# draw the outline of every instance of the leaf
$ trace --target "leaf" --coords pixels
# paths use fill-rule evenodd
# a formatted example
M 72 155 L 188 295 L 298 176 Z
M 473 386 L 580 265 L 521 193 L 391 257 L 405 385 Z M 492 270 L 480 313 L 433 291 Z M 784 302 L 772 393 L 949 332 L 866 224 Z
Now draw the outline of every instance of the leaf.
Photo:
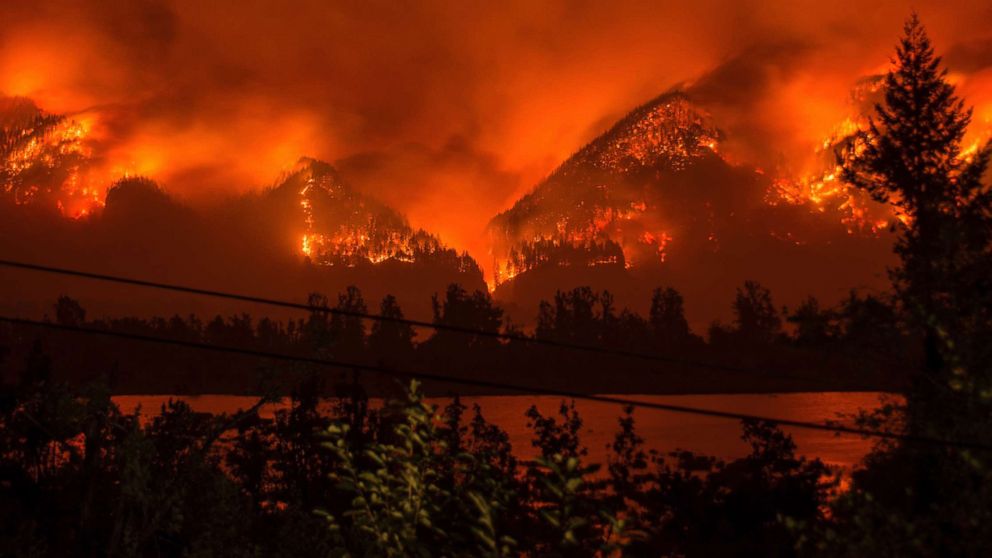
M 566 491 L 570 493 L 575 493 L 578 489 L 584 482 L 583 478 L 578 477 L 567 480 L 565 487 Z

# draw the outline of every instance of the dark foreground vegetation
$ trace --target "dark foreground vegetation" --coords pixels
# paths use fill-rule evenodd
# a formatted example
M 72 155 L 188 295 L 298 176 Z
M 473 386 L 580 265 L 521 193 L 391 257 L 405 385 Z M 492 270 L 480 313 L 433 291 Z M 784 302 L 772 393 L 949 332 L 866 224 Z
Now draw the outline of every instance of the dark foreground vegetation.
M 337 401 L 331 410 L 321 408 L 317 380 L 305 382 L 293 394 L 291 407 L 270 420 L 260 418 L 256 409 L 230 417 L 195 413 L 182 401 L 171 402 L 151 417 L 122 414 L 98 385 L 81 394 L 46 379 L 48 363 L 38 354 L 21 389 L 4 399 L 1 414 L 3 452 L 0 456 L 0 547 L 11 556 L 334 556 L 499 556 L 515 554 L 585 556 L 621 548 L 631 555 L 728 553 L 745 548 L 762 555 L 789 555 L 800 531 L 781 521 L 780 515 L 799 525 L 822 522 L 832 481 L 824 464 L 795 457 L 792 441 L 770 424 L 744 424 L 744 438 L 753 447 L 750 456 L 728 463 L 682 450 L 665 456 L 645 452 L 631 412 L 621 415 L 606 470 L 587 463 L 579 434 L 583 420 L 564 402 L 558 416 L 542 416 L 535 408 L 527 412 L 539 458 L 529 463 L 517 463 L 504 432 L 484 419 L 481 408 L 468 409 L 456 401 L 440 410 L 426 407 L 416 390 L 373 411 L 359 392 Z
M 878 445 L 840 491 L 822 463 L 796 458 L 791 440 L 771 424 L 748 422 L 742 429 L 752 453 L 728 464 L 680 450 L 661 456 L 644 452 L 631 412 L 623 413 L 604 471 L 587 463 L 579 435 L 581 420 L 566 402 L 555 417 L 528 412 L 539 459 L 518 464 L 503 432 L 456 402 L 441 411 L 424 407 L 417 383 L 380 409 L 370 409 L 361 376 L 334 383 L 341 396 L 327 413 L 318 406 L 325 378 L 303 368 L 290 408 L 265 421 L 255 409 L 232 416 L 197 415 L 181 402 L 170 403 L 149 421 L 119 412 L 99 382 L 81 391 L 55 379 L 72 364 L 48 360 L 61 347 L 82 348 L 61 335 L 32 344 L 37 332 L 9 331 L 3 343 L 18 377 L 5 390 L 0 407 L 0 554 L 16 556 L 609 556 L 987 556 L 992 548 L 992 273 L 992 193 L 986 185 L 992 143 L 965 155 L 960 146 L 971 116 L 948 82 L 916 16 L 908 22 L 875 120 L 837 155 L 844 179 L 897 208 L 905 217 L 896 247 L 902 263 L 892 271 L 894 295 L 889 305 L 866 303 L 861 309 L 888 319 L 859 330 L 852 319 L 838 329 L 812 303 L 794 314 L 796 334 L 784 341 L 768 293 L 752 283 L 741 289 L 735 326 L 711 330 L 708 351 L 727 343 L 745 360 L 751 348 L 864 342 L 860 355 L 873 359 L 869 338 L 908 359 L 903 403 L 862 414 L 860 423 L 901 435 Z M 228 343 L 300 339 L 307 351 L 388 359 L 402 350 L 423 354 L 427 364 L 485 362 L 496 355 L 519 355 L 491 338 L 438 334 L 413 348 L 409 330 L 375 327 L 366 335 L 359 323 L 317 312 L 290 332 L 290 326 L 261 325 L 239 318 L 197 328 L 198 339 L 240 331 L 244 339 L 216 339 Z M 677 296 L 662 290 L 650 321 L 605 311 L 609 302 L 580 290 L 541 308 L 537 336 L 623 345 L 648 334 L 650 346 L 664 345 L 676 321 Z M 452 289 L 436 305 L 436 321 L 499 329 L 508 327 L 485 296 Z M 547 362 L 528 354 L 574 388 L 589 376 L 571 372 L 578 362 L 559 357 Z M 88 325 L 80 307 L 67 298 L 58 305 L 56 321 Z M 616 380 L 614 369 L 596 361 L 600 377 Z M 348 291 L 338 304 L 359 305 L 357 291 Z M 144 352 L 149 368 L 166 353 Z M 702 343 L 689 335 L 681 344 L 690 347 Z M 227 366 L 259 366 L 233 360 Z M 384 302 L 382 312 L 399 312 Z

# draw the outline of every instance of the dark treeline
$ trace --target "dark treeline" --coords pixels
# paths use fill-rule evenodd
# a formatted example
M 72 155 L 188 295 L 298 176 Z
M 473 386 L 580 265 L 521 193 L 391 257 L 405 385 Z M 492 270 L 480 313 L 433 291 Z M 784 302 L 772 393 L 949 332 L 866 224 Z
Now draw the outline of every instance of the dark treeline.
M 528 335 L 515 326 L 486 292 L 468 292 L 454 284 L 433 299 L 433 323 L 489 333 L 509 333 L 517 337 L 656 355 L 661 361 L 583 351 L 443 330 L 417 332 L 406 324 L 317 311 L 297 320 L 281 321 L 244 314 L 203 319 L 193 315 L 143 319 L 134 317 L 90 319 L 80 303 L 63 295 L 47 318 L 59 324 L 285 354 L 474 378 L 498 379 L 512 383 L 603 392 L 793 391 L 798 390 L 897 390 L 907 380 L 903 370 L 914 343 L 887 300 L 853 293 L 839 307 L 822 309 L 812 297 L 793 311 L 775 308 L 769 291 L 753 281 L 744 283 L 733 302 L 734 320 L 730 325 L 713 324 L 706 340 L 688 329 L 682 296 L 672 288 L 655 290 L 647 317 L 617 308 L 610 293 L 583 288 L 557 293 L 553 301 L 541 302 L 534 331 Z M 72 362 L 70 378 L 77 383 L 109 375 L 112 390 L 125 393 L 257 393 L 294 366 L 172 347 L 158 347 L 134 341 L 8 326 L 0 329 L 0 341 L 15 349 L 4 369 L 11 379 L 34 343 L 41 343 L 58 362 Z M 307 302 L 316 307 L 402 319 L 403 312 L 392 295 L 371 309 L 358 288 L 350 287 L 333 301 L 314 293 Z M 370 390 L 390 389 L 392 383 L 367 374 Z M 427 392 L 469 391 L 461 387 L 431 385 Z M 338 369 L 330 375 L 338 377 L 348 370 Z

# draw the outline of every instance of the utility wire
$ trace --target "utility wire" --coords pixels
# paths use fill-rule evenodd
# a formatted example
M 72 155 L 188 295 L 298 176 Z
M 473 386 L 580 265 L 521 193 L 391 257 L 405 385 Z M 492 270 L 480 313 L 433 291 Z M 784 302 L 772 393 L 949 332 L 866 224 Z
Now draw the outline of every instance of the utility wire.
M 28 319 L 0 316 L 0 322 L 23 326 L 33 326 L 62 331 L 125 339 L 129 340 L 285 361 L 379 373 L 396 378 L 407 379 L 417 378 L 460 385 L 526 393 L 536 395 L 545 395 L 679 413 L 727 419 L 750 421 L 762 421 L 790 427 L 885 439 L 977 450 L 992 451 L 992 446 L 976 442 L 940 439 L 925 436 L 907 435 L 882 430 L 866 429 L 806 421 L 779 418 L 632 399 L 614 396 L 589 394 L 567 390 L 563 390 L 457 377 L 433 373 L 396 370 L 381 366 L 293 355 L 137 334 L 93 329 Z
M 473 328 L 447 324 L 440 324 L 418 320 L 378 315 L 324 306 L 307 304 L 262 297 L 159 282 L 10 260 L 0 259 L 0 266 L 137 286 L 240 301 L 313 312 L 324 312 L 336 315 L 394 323 L 477 336 L 548 346 L 556 348 L 632 358 L 675 365 L 714 370 L 719 372 L 748 374 L 769 378 L 800 381 L 807 381 L 811 378 L 803 376 L 762 371 L 729 365 L 711 363 L 636 351 L 564 342 L 550 339 L 534 338 L 516 334 L 481 330 Z M 839 385 L 835 377 L 828 380 Z

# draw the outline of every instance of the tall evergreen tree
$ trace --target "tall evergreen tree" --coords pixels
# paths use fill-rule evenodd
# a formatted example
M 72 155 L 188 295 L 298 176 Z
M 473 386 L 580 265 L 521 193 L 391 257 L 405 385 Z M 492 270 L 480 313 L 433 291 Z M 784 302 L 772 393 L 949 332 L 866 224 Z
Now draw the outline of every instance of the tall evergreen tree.
M 651 302 L 649 317 L 650 323 L 657 340 L 664 345 L 668 345 L 680 343 L 686 340 L 690 334 L 689 326 L 684 314 L 684 300 L 681 294 L 673 288 L 664 289 L 658 288 L 654 290 Z
M 745 281 L 743 288 L 738 288 L 733 307 L 735 318 L 736 333 L 749 342 L 771 342 L 781 331 L 781 320 L 772 302 L 770 290 L 755 281 Z
M 434 323 L 439 325 L 478 330 L 491 334 L 500 332 L 503 322 L 503 310 L 496 305 L 488 292 L 476 291 L 470 294 L 458 284 L 450 284 L 442 298 L 436 294 L 432 298 Z M 437 331 L 432 338 L 454 346 L 496 346 L 499 342 L 491 336 L 469 335 L 447 331 Z
M 989 144 L 966 156 L 961 147 L 972 114 L 957 97 L 919 19 L 914 15 L 908 20 L 891 69 L 885 80 L 885 96 L 868 128 L 840 158 L 847 181 L 894 205 L 905 215 L 895 247 L 902 264 L 891 273 L 905 317 L 923 336 L 925 358 L 894 424 L 913 434 L 985 444 L 992 442 L 992 262 L 992 200 L 982 182 L 992 151 Z M 823 555 L 984 556 L 992 545 L 988 524 L 992 521 L 992 462 L 987 452 L 975 452 L 940 445 L 905 442 L 883 446 L 866 459 L 867 467 L 855 473 L 853 486 L 833 504 L 834 531 L 816 544 Z M 890 416 L 883 409 L 872 418 L 889 424 Z
M 394 295 L 386 295 L 380 305 L 380 316 L 389 319 L 384 321 L 373 321 L 368 341 L 370 351 L 374 359 L 401 362 L 406 358 L 410 357 L 414 349 L 412 343 L 415 333 L 410 325 L 396 321 L 404 319 L 404 315 Z
M 339 357 L 356 358 L 364 352 L 365 340 L 365 329 L 364 320 L 358 315 L 367 314 L 368 309 L 360 290 L 354 286 L 348 286 L 345 292 L 338 295 L 338 303 L 335 308 L 336 312 L 331 314 L 330 327 L 333 343 L 333 350 Z
M 981 182 L 992 155 L 990 143 L 966 157 L 961 147 L 972 113 L 956 94 L 919 18 L 914 14 L 906 23 L 893 66 L 884 80 L 884 103 L 879 103 L 866 131 L 841 156 L 844 180 L 869 192 L 876 200 L 891 203 L 904 215 L 896 248 L 902 264 L 891 273 L 902 302 L 924 334 L 926 361 L 916 389 L 909 396 L 919 416 L 910 415 L 910 428 L 923 428 L 921 416 L 940 415 L 946 390 L 960 391 L 964 360 L 981 355 L 980 361 L 987 362 L 988 350 L 974 351 L 987 344 L 992 307 L 989 256 L 992 245 L 992 198 Z M 972 390 L 987 391 L 987 374 L 973 366 L 969 378 Z

